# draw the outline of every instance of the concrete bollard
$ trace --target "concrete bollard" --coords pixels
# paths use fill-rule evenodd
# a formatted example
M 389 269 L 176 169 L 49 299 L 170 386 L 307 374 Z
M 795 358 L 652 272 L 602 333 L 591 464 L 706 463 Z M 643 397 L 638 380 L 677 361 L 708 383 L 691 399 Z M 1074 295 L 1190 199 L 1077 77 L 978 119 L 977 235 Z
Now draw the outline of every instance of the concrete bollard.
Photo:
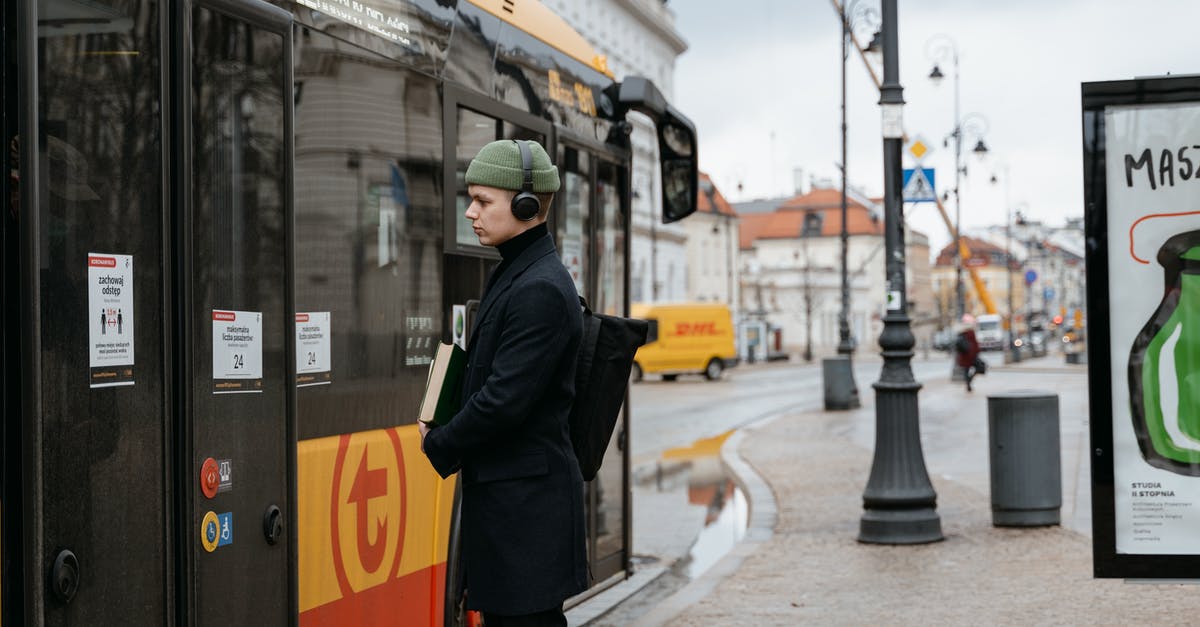
M 822 359 L 822 370 L 824 393 L 824 405 L 826 410 L 838 410 L 853 409 L 861 407 L 857 389 L 854 381 L 851 360 L 846 355 Z
M 1059 524 L 1062 500 L 1058 395 L 1048 391 L 1018 390 L 988 396 L 989 462 L 993 526 L 1039 526 Z

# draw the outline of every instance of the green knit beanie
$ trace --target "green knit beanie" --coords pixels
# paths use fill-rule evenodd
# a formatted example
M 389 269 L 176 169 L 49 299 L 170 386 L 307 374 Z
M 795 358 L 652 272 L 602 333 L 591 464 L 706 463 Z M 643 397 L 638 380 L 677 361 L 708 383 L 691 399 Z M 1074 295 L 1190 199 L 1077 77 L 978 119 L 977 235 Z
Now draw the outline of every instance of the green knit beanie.
M 498 140 L 485 145 L 470 163 L 465 176 L 466 183 L 482 185 L 508 190 L 519 191 L 522 187 L 523 172 L 519 146 L 512 140 Z M 545 150 L 538 142 L 522 140 L 528 147 L 531 155 L 532 187 L 534 193 L 549 193 L 556 192 L 560 186 L 558 171 Z

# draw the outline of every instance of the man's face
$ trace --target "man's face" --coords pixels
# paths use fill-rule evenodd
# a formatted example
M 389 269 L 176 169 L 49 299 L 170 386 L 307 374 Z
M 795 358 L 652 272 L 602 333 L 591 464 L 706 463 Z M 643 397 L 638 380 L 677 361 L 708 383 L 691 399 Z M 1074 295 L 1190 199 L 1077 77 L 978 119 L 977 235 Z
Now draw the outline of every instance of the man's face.
M 516 196 L 513 191 L 476 184 L 467 187 L 471 202 L 464 214 L 472 223 L 472 227 L 481 245 L 495 247 L 505 242 L 540 222 L 540 220 L 525 222 L 518 220 L 511 211 L 511 200 Z

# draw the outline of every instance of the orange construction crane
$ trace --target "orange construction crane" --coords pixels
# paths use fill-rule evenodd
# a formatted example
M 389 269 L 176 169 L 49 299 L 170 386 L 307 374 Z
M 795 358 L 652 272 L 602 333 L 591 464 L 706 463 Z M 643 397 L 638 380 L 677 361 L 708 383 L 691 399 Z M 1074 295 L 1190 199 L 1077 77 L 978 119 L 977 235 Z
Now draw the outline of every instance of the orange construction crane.
M 950 219 L 939 197 L 935 195 L 936 205 L 941 216 L 953 238 L 957 243 L 961 260 L 960 262 L 969 273 L 971 281 L 980 301 L 985 308 L 987 314 L 994 314 L 998 313 L 995 303 L 975 267 L 967 265 L 967 261 L 971 258 L 971 251 L 963 239 L 959 237 L 959 233 Z

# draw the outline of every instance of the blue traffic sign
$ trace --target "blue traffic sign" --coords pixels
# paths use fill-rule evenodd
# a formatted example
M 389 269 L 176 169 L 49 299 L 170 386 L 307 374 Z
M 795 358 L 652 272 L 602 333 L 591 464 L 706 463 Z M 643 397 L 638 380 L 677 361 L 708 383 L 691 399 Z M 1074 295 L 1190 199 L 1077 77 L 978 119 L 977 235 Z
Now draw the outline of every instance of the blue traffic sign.
M 933 168 L 905 168 L 903 172 L 903 202 L 936 202 L 935 177 L 935 172 Z
M 1027 285 L 1032 285 L 1037 280 L 1038 276 L 1036 271 L 1031 269 L 1026 271 L 1025 276 L 1025 281 Z

